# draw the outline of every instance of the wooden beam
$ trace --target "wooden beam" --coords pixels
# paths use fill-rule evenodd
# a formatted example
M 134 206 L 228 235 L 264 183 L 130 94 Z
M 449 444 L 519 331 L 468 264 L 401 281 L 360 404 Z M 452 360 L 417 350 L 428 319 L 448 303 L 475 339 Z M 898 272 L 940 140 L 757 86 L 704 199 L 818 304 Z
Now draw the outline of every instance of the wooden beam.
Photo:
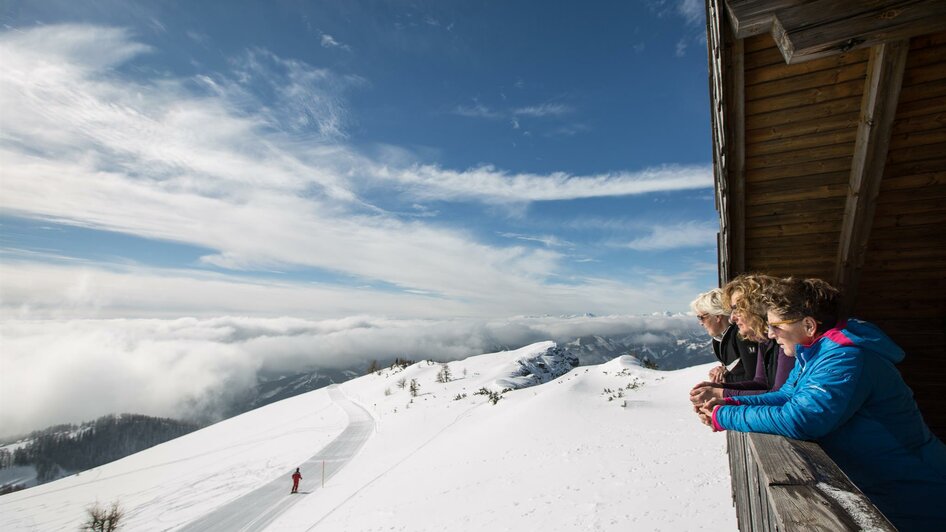
M 873 48 L 869 62 L 854 153 L 835 269 L 835 284 L 844 293 L 842 315 L 847 315 L 856 303 L 858 282 L 871 232 L 877 197 L 884 171 L 889 144 L 909 48 L 909 42 L 904 40 L 880 45 Z
M 708 67 L 709 90 L 711 103 L 711 127 L 713 146 L 713 161 L 716 208 L 719 214 L 720 227 L 717 242 L 717 251 L 719 282 L 720 287 L 728 281 L 731 274 L 731 226 L 730 191 L 727 177 L 728 173 L 728 109 L 726 99 L 726 83 L 727 71 L 725 47 L 730 38 L 721 0 L 708 0 L 706 4 Z
M 777 11 L 772 26 L 772 34 L 787 63 L 791 64 L 872 46 L 882 43 L 940 31 L 946 28 L 946 3 L 941 0 L 881 0 L 870 2 L 854 0 L 820 0 L 789 9 Z
M 841 53 L 854 49 L 871 47 L 881 43 L 942 31 L 946 26 L 946 2 L 938 0 L 726 0 L 727 12 L 735 37 L 742 38 L 770 31 L 786 62 L 792 64 Z
M 739 39 L 770 32 L 777 10 L 794 7 L 813 0 L 726 0 L 727 10 L 732 28 L 735 36 Z
M 735 39 L 729 50 L 730 67 L 728 89 L 730 116 L 730 143 L 729 176 L 731 191 L 732 255 L 731 259 L 734 276 L 746 272 L 746 247 L 745 243 L 746 227 L 746 170 L 745 125 L 746 108 L 745 99 L 744 39 Z

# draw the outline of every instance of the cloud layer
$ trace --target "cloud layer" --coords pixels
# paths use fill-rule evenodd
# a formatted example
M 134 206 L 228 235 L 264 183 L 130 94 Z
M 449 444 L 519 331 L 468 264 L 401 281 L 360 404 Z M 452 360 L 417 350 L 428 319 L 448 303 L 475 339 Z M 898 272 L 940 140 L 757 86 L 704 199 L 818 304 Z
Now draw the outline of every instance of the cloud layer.
M 325 320 L 236 317 L 128 320 L 5 320 L 0 326 L 4 349 L 0 353 L 0 405 L 0 436 L 9 436 L 53 424 L 86 420 L 109 413 L 126 412 L 179 417 L 221 408 L 253 386 L 259 370 L 294 372 L 313 367 L 364 369 L 371 359 L 389 360 L 396 355 L 444 361 L 549 339 L 561 341 L 579 336 L 639 333 L 648 334 L 694 328 L 694 320 L 661 316 L 609 316 L 565 318 L 543 317 L 496 320 L 399 320 L 365 317 Z
M 209 250 L 200 264 L 237 273 L 264 270 L 311 270 L 388 286 L 404 293 L 403 304 L 411 307 L 418 293 L 439 299 L 432 308 L 483 315 L 516 300 L 511 312 L 566 308 L 611 312 L 618 301 L 655 299 L 641 293 L 641 288 L 596 279 L 571 277 L 563 284 L 563 254 L 526 245 L 499 246 L 485 243 L 473 233 L 424 218 L 403 216 L 366 198 L 384 197 L 401 206 L 433 201 L 465 201 L 503 205 L 705 188 L 711 185 L 709 166 L 668 166 L 638 171 L 587 175 L 509 173 L 487 166 L 458 171 L 429 164 L 392 165 L 360 153 L 347 144 L 345 94 L 365 81 L 280 57 L 259 48 L 230 59 L 231 71 L 178 78 L 162 75 L 131 77 L 125 70 L 134 59 L 159 52 L 138 42 L 126 30 L 81 25 L 62 25 L 3 32 L 0 37 L 4 68 L 0 75 L 0 105 L 4 110 L 0 155 L 4 169 L 0 211 L 7 214 L 185 244 Z M 118 293 L 118 276 L 94 271 L 74 270 L 65 279 L 86 275 L 100 281 L 103 294 Z M 13 288 L 4 295 L 4 307 L 36 305 L 24 288 Z M 520 109 L 522 115 L 562 114 L 571 110 L 558 104 Z M 166 272 L 164 282 L 182 286 L 183 272 Z M 43 283 L 33 282 L 35 299 L 44 297 Z M 216 282 L 188 273 L 192 284 Z M 161 284 L 156 272 L 143 273 L 150 283 Z M 37 267 L 32 274 L 36 280 L 49 272 Z M 25 262 L 14 273 L 29 277 Z M 384 313 L 383 305 L 364 310 Z

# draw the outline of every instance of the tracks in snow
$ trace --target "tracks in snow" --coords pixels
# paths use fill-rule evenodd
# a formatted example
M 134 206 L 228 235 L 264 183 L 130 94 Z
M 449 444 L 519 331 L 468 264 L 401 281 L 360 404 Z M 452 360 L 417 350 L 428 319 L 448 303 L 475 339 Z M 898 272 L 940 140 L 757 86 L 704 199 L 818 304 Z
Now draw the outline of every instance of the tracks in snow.
M 290 476 L 293 471 L 287 471 L 277 479 L 246 494 L 184 526 L 181 530 L 187 532 L 247 532 L 263 530 L 280 515 L 308 494 L 315 493 L 319 490 L 322 462 L 326 463 L 326 480 L 332 477 L 356 455 L 374 431 L 374 420 L 368 411 L 349 400 L 337 387 L 333 386 L 328 389 L 329 396 L 345 411 L 349 418 L 348 426 L 333 440 L 300 466 L 304 479 L 299 494 L 289 495 L 291 483 Z

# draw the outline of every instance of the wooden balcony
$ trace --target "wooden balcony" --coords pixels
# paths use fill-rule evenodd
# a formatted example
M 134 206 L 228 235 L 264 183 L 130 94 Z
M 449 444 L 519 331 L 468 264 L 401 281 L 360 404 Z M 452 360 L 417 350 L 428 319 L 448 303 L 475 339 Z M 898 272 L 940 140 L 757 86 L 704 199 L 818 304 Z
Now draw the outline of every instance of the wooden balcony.
M 894 527 L 871 502 L 844 474 L 816 443 L 796 440 L 767 434 L 731 432 L 727 434 L 734 503 L 740 531 L 815 531 L 820 530 L 833 532 L 870 530 L 875 531 L 897 531 Z

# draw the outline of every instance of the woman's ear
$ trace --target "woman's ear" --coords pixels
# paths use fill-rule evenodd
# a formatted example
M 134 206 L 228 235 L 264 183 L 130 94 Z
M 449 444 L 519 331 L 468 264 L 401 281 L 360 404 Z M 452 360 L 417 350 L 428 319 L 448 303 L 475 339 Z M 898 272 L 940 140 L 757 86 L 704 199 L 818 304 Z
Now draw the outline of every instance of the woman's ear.
M 807 335 L 812 337 L 816 334 L 817 328 L 817 322 L 814 318 L 808 317 L 803 318 L 804 331 Z

